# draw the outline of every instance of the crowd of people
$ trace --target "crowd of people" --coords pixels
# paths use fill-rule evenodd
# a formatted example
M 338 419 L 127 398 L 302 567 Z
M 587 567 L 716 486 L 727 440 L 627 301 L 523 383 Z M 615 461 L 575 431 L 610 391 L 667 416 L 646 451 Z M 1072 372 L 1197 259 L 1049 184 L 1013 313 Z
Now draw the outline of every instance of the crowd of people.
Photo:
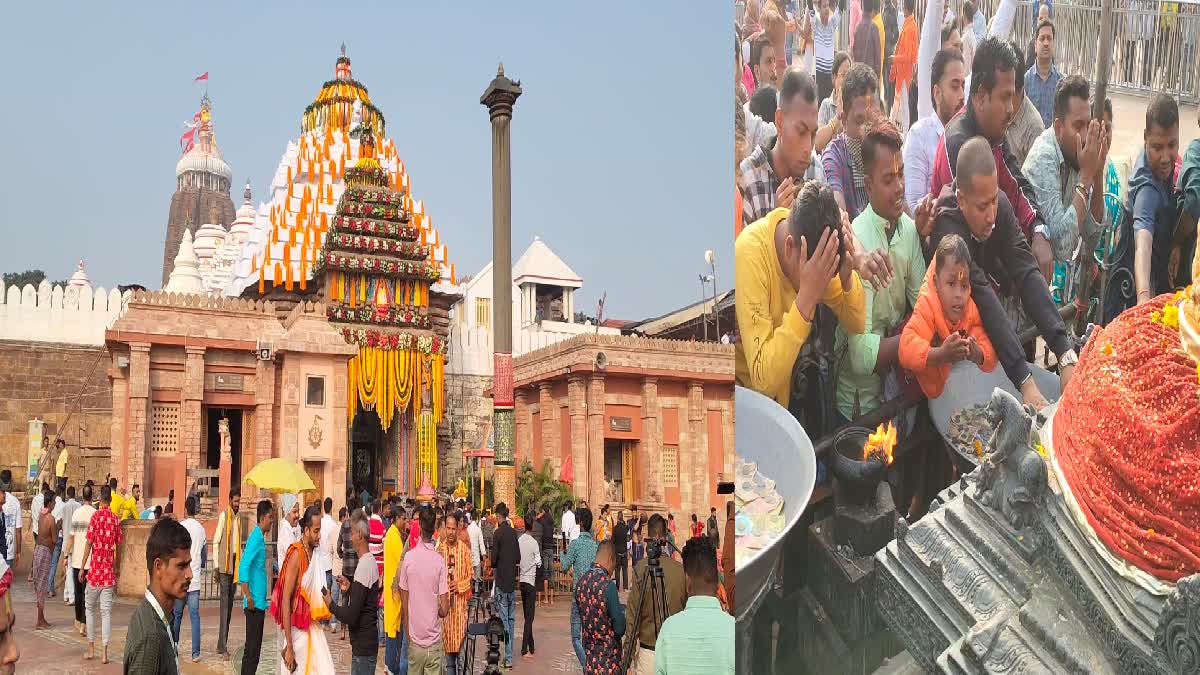
M 1059 71 L 1051 3 L 1038 3 L 1031 44 L 1009 41 L 1017 2 L 1003 0 L 990 20 L 969 0 L 956 18 L 941 0 L 928 1 L 921 16 L 912 1 L 851 0 L 848 46 L 836 43 L 844 8 L 832 0 L 816 0 L 802 7 L 780 0 L 750 0 L 735 30 L 735 69 L 737 381 L 787 406 L 816 440 L 900 397 L 920 402 L 896 418 L 902 443 L 914 448 L 933 427 L 925 401 L 941 397 L 953 365 L 968 360 L 985 372 L 1000 366 L 1026 404 L 1041 409 L 1048 401 L 1032 373 L 1036 337 L 1046 346 L 1043 365 L 1057 369 L 1061 387 L 1070 380 L 1087 323 L 1105 324 L 1124 309 L 1186 286 L 1200 212 L 1200 141 L 1179 157 L 1180 107 L 1170 95 L 1157 94 L 1146 105 L 1142 147 L 1132 152 L 1132 169 L 1124 182 L 1110 156 L 1114 122 L 1111 101 L 1094 101 L 1091 83 L 1079 74 Z M 956 470 L 944 459 L 913 451 L 902 464 L 902 509 L 916 517 Z
M 201 581 L 207 569 L 220 596 L 215 652 L 230 659 L 230 626 L 235 600 L 242 604 L 245 634 L 239 672 L 256 673 L 262 657 L 264 631 L 275 625 L 280 661 L 287 672 L 335 672 L 330 639 L 349 640 L 352 674 L 375 673 L 381 655 L 386 673 L 467 673 L 468 626 L 495 614 L 506 631 L 499 666 L 512 669 L 517 634 L 515 613 L 518 595 L 523 609 L 520 656 L 534 662 L 537 654 L 534 625 L 537 606 L 553 604 L 557 574 L 570 576 L 572 644 L 584 673 L 614 673 L 626 642 L 637 639 L 634 669 L 646 673 L 733 673 L 732 570 L 720 568 L 718 559 L 732 560 L 732 551 L 717 555 L 721 536 L 715 508 L 705 522 L 694 515 L 682 550 L 677 547 L 674 516 L 603 509 L 596 520 L 585 503 L 567 505 L 560 515 L 543 503 L 520 517 L 502 503 L 480 511 L 467 501 L 444 497 L 429 503 L 393 496 L 382 500 L 350 489 L 336 516 L 329 496 L 304 508 L 297 494 L 258 500 L 251 514 L 243 514 L 241 488 L 228 490 L 226 504 L 216 515 L 211 544 L 199 516 L 200 495 L 187 496 L 181 517 L 174 512 L 173 493 L 166 504 L 140 510 L 141 488 L 135 484 L 127 495 L 114 477 L 101 484 L 41 486 L 24 515 L 8 470 L 0 472 L 0 523 L 1 595 L 5 595 L 21 555 L 21 522 L 28 516 L 35 546 L 29 578 L 38 606 L 37 629 L 49 628 L 43 608 L 54 592 L 60 556 L 64 600 L 75 607 L 75 629 L 89 641 L 85 658 L 108 662 L 114 594 L 120 569 L 124 519 L 155 519 L 145 548 L 149 587 L 131 619 L 125 645 L 125 673 L 177 673 L 180 659 L 201 660 Z M 650 558 L 661 559 L 666 597 L 666 615 L 642 600 Z M 179 643 L 185 610 L 190 619 L 190 650 Z M 731 521 L 725 522 L 727 549 L 731 546 Z M 701 651 L 692 644 L 698 634 L 706 639 Z M 627 603 L 620 603 L 618 589 L 629 591 Z

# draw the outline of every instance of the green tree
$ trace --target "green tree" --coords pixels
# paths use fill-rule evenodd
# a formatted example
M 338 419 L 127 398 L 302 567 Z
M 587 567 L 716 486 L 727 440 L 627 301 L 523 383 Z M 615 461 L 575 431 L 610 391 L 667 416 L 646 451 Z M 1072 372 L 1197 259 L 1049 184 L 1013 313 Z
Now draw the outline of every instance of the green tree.
M 571 485 L 554 477 L 550 461 L 546 459 L 540 471 L 535 471 L 531 463 L 527 461 L 522 463 L 517 479 L 516 492 L 517 512 L 512 514 L 522 516 L 531 511 L 536 512 L 538 506 L 545 502 L 552 514 L 560 514 L 568 501 L 574 499 Z
M 19 288 L 23 288 L 27 284 L 32 285 L 36 288 L 47 276 L 41 269 L 33 269 L 22 272 L 12 272 L 3 274 L 3 281 L 6 287 L 11 287 L 15 285 Z
M 3 273 L 2 278 L 6 289 L 15 286 L 19 289 L 23 289 L 25 285 L 32 285 L 35 289 L 47 277 L 43 270 L 36 269 L 17 272 Z M 56 281 L 51 283 L 51 286 L 59 286 L 66 287 L 66 281 Z

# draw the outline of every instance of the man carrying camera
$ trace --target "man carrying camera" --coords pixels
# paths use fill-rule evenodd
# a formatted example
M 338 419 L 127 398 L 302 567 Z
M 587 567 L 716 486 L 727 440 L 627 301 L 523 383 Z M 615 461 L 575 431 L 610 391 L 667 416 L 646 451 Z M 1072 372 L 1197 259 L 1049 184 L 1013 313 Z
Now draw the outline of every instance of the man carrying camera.
M 672 558 L 666 548 L 666 521 L 660 514 L 650 516 L 647 527 L 647 556 L 633 567 L 633 581 L 626 605 L 627 622 L 632 632 L 628 639 L 639 641 L 634 665 L 638 675 L 654 675 L 654 652 L 660 627 L 667 618 L 683 610 L 687 602 L 685 574 L 682 564 Z M 661 568 L 662 576 L 658 578 L 653 566 Z M 657 585 L 661 591 L 652 592 Z

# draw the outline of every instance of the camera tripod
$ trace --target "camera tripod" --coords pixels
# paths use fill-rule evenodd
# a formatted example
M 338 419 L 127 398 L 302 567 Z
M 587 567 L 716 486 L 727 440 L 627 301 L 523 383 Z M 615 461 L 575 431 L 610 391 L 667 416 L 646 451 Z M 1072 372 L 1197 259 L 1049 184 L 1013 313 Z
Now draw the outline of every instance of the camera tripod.
M 662 544 L 648 546 L 645 571 L 637 582 L 639 597 L 633 613 L 634 621 L 627 634 L 619 673 L 628 673 L 632 663 L 633 657 L 639 647 L 643 609 L 648 597 L 651 604 L 651 618 L 654 622 L 656 636 L 668 615 L 667 611 L 665 581 L 660 559 L 662 551 Z
M 462 672 L 468 674 L 473 673 L 473 667 L 476 650 L 476 638 L 483 635 L 487 641 L 487 647 L 483 675 L 500 675 L 500 647 L 502 642 L 510 638 L 506 633 L 500 619 L 494 610 L 492 602 L 486 593 L 487 585 L 485 581 L 472 579 L 472 595 L 468 603 L 468 619 L 465 642 L 461 656 Z

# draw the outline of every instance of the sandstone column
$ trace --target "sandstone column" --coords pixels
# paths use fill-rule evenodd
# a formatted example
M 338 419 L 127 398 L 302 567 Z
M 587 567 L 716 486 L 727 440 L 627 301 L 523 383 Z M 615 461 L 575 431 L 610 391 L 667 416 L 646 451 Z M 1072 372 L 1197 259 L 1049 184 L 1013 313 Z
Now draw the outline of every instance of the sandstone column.
M 589 445 L 587 419 L 587 388 L 585 379 L 579 375 L 573 375 L 568 378 L 568 410 L 571 422 L 571 447 L 563 449 L 564 454 L 569 453 L 572 466 L 572 481 L 573 493 L 576 498 L 587 499 L 587 485 L 588 449 Z
M 541 450 L 539 460 L 534 465 L 534 470 L 540 470 L 544 461 L 559 456 L 561 451 L 558 439 L 558 431 L 557 406 L 552 396 L 552 385 L 548 382 L 540 382 L 539 387 L 539 404 L 541 432 Z
M 186 350 L 186 357 L 180 409 L 178 446 L 180 454 L 185 457 L 187 469 L 197 469 L 203 466 L 202 456 L 203 450 L 200 445 L 204 421 L 202 417 L 202 403 L 204 387 L 204 363 L 205 347 L 188 346 Z
M 660 414 L 658 399 L 656 378 L 644 378 L 642 386 L 642 436 L 638 462 L 638 472 L 644 490 L 636 497 L 655 503 L 664 501 L 661 477 L 661 458 L 662 446 L 659 419 Z
M 274 432 L 273 413 L 275 393 L 275 376 L 276 362 L 259 360 L 256 363 L 255 390 L 254 464 L 271 458 L 274 445 Z M 254 466 L 242 466 L 241 471 L 242 477 L 247 474 Z
M 112 365 L 109 371 L 112 389 L 112 415 L 110 427 L 110 442 L 112 449 L 111 459 L 112 463 L 111 473 L 117 475 L 123 479 L 127 479 L 129 462 L 129 450 L 126 438 L 129 422 L 127 414 L 127 406 L 130 402 L 129 397 L 129 379 L 123 368 L 117 367 L 117 359 L 121 352 L 117 352 L 112 355 Z
M 708 455 L 703 392 L 703 384 L 696 382 L 689 382 L 687 396 L 687 423 L 688 433 L 686 441 L 680 443 L 679 452 L 681 505 L 686 513 L 708 514 L 707 496 L 708 491 L 703 483 Z
M 150 401 L 149 364 L 151 344 L 147 343 L 130 343 L 128 449 L 129 460 L 126 467 L 126 475 L 121 483 L 122 488 L 136 483 L 143 485 L 148 468 L 150 423 L 149 410 Z
M 489 109 L 492 132 L 493 271 L 493 300 L 494 378 L 493 383 L 494 405 L 493 421 L 495 454 L 495 501 L 515 506 L 515 474 L 513 458 L 514 432 L 513 426 L 512 341 L 511 172 L 509 129 L 514 104 L 522 92 L 520 84 L 505 77 L 502 65 L 479 101 Z
M 606 487 L 604 475 L 605 405 L 605 390 L 604 375 L 594 373 L 590 378 L 588 384 L 587 409 L 588 465 L 587 474 L 587 490 L 589 506 L 597 511 L 606 500 Z
M 517 467 L 524 461 L 529 460 L 532 464 L 534 451 L 532 446 L 531 425 L 531 416 L 527 400 L 527 395 L 525 391 L 517 390 L 514 394 L 514 463 Z M 535 469 L 540 468 L 535 465 Z

